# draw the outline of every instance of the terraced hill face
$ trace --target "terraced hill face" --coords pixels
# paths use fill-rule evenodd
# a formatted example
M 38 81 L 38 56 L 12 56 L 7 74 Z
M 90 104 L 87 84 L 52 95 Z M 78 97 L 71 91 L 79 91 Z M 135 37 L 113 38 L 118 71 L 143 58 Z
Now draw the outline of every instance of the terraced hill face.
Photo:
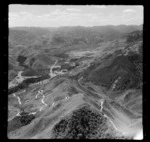
M 76 27 L 52 29 L 25 28 L 13 29 L 10 36 L 9 45 L 9 83 L 8 100 L 9 104 L 8 133 L 8 138 L 27 139 L 50 139 L 52 138 L 73 139 L 132 139 L 138 132 L 142 130 L 142 96 L 143 52 L 143 46 L 142 31 L 136 31 L 137 27 L 131 26 L 127 27 L 121 26 L 115 27 L 109 26 L 107 27 L 96 27 L 90 28 Z

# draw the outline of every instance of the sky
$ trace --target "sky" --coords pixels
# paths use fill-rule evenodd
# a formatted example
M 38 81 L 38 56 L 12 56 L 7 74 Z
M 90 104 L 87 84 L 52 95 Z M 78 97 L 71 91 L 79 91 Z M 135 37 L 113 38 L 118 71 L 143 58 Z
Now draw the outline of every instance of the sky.
M 28 5 L 10 4 L 9 7 L 8 19 L 9 21 L 9 27 L 25 26 L 34 27 L 50 27 L 71 26 L 90 26 L 113 25 L 138 25 L 143 24 L 143 10 L 144 10 L 143 6 L 137 5 L 132 6 L 128 5 L 80 5 L 48 5 Z

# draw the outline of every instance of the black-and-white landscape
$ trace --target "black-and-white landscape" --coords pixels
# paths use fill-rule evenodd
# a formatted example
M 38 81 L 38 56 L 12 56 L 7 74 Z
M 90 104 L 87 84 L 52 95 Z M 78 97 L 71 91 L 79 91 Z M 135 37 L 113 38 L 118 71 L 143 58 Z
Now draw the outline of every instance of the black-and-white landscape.
M 142 6 L 94 6 L 90 5 L 80 6 L 55 6 L 49 5 L 45 6 L 15 5 L 10 5 L 9 8 L 9 61 L 8 107 L 8 129 L 7 134 L 9 139 L 130 139 L 142 139 L 143 135 L 142 116 L 143 58 L 143 35 Z

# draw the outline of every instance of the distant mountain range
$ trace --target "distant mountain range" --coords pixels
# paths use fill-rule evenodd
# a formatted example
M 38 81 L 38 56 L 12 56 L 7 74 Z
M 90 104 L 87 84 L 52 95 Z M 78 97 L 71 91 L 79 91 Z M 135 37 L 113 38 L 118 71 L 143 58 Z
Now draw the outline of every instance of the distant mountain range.
M 124 25 L 115 26 L 111 25 L 107 25 L 109 26 L 103 26 L 85 27 L 80 26 L 70 27 L 65 27 L 53 28 L 45 27 L 47 28 L 35 27 L 17 27 L 9 28 L 9 41 L 13 42 L 15 44 L 29 45 L 30 44 L 40 37 L 45 37 L 49 38 L 55 36 L 55 37 L 58 36 L 62 38 L 70 37 L 75 38 L 79 37 L 82 38 L 89 40 L 90 39 L 92 40 L 96 38 L 96 39 L 98 38 L 109 39 L 107 40 L 118 38 L 120 35 L 132 32 L 138 30 L 142 31 L 141 30 L 143 29 L 143 25 L 128 25 L 130 26 Z

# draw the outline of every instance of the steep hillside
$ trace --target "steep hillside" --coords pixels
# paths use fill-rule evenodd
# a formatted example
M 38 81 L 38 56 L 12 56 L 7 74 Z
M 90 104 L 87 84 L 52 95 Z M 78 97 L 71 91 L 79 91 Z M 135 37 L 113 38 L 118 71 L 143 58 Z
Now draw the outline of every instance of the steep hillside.
M 143 63 L 142 57 L 142 53 L 141 51 L 143 50 L 142 43 L 142 32 L 137 31 L 135 32 L 129 33 L 126 37 L 125 48 L 116 54 L 116 56 L 112 51 L 112 54 L 107 55 L 104 59 L 104 63 L 101 63 L 101 61 L 97 62 L 96 62 L 91 66 L 89 68 L 86 72 L 85 76 L 87 80 L 91 81 L 96 84 L 99 85 L 106 87 L 109 91 L 109 89 L 113 89 L 114 90 L 113 84 L 115 84 L 115 90 L 117 90 L 139 88 L 142 81 L 142 61 Z M 102 64 L 104 64 L 103 67 L 102 66 L 101 68 Z

